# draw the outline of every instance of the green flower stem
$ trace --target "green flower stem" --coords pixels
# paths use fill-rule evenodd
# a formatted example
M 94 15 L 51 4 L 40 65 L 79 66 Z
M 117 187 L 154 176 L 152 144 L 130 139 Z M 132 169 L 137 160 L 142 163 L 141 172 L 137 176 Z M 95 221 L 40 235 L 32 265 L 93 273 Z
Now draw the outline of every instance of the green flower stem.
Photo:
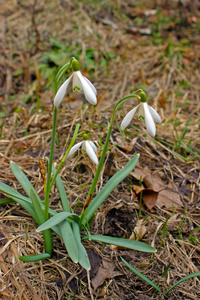
M 103 165 L 107 150 L 109 141 L 110 140 L 110 136 L 112 131 L 113 124 L 115 115 L 120 106 L 129 99 L 133 97 L 136 97 L 140 99 L 138 95 L 134 95 L 140 90 L 138 90 L 132 94 L 125 97 L 118 101 L 118 102 L 115 106 L 111 120 L 107 135 L 106 139 L 102 153 L 98 166 L 96 173 L 91 186 L 88 196 L 90 195 L 92 196 L 94 192 L 99 176 Z
M 51 140 L 50 155 L 48 167 L 47 178 L 46 188 L 45 195 L 45 202 L 44 200 L 45 208 L 45 219 L 48 220 L 49 216 L 49 200 L 50 186 L 51 180 L 52 166 L 53 160 L 54 148 L 55 140 L 56 130 L 57 112 L 57 108 L 55 105 L 54 109 L 53 118 L 52 136 Z
M 69 146 L 59 165 L 56 172 L 55 173 L 53 178 L 50 184 L 50 191 L 52 187 L 60 170 L 65 161 L 68 154 L 73 145 L 74 145 L 76 138 L 77 137 L 80 125 L 81 124 L 77 124 L 75 129 L 73 137 Z
M 141 98 L 137 95 L 135 94 L 139 91 L 143 91 L 140 89 L 131 94 L 119 100 L 117 104 L 115 106 L 111 120 L 108 131 L 106 139 L 102 153 L 97 169 L 96 173 L 93 180 L 87 199 L 89 199 L 93 194 L 99 177 L 104 161 L 108 147 L 108 145 L 110 138 L 114 121 L 114 118 L 117 111 L 120 106 L 129 99 L 135 97 L 139 99 Z M 82 224 L 82 220 L 83 220 L 86 213 L 87 209 L 83 208 L 80 218 L 80 224 Z

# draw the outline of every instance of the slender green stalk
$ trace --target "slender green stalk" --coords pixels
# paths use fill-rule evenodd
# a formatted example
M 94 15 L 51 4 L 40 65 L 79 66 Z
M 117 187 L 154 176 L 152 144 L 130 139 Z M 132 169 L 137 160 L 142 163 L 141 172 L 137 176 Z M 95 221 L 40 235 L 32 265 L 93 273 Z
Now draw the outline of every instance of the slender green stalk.
M 87 199 L 91 199 L 95 189 L 104 161 L 108 147 L 108 145 L 110 138 L 114 121 L 114 118 L 117 111 L 120 106 L 129 99 L 135 97 L 139 99 L 141 98 L 137 95 L 135 94 L 139 91 L 143 91 L 140 89 L 131 94 L 119 100 L 117 104 L 115 105 L 113 113 L 109 127 L 106 139 L 101 156 L 93 181 L 89 192 L 88 195 Z M 80 218 L 80 223 L 78 224 L 82 224 L 82 220 L 83 220 L 87 210 L 87 206 L 86 208 L 83 208 Z
M 61 161 L 58 167 L 50 184 L 50 191 L 52 187 L 60 170 L 65 161 L 67 156 L 75 141 L 78 134 L 79 129 L 80 125 L 81 124 L 77 124 L 75 129 L 73 137 L 68 148 Z
M 134 95 L 140 90 L 138 90 L 132 94 L 125 97 L 120 100 L 119 101 L 116 105 L 114 109 L 110 124 L 107 135 L 106 139 L 102 153 L 98 166 L 96 173 L 91 186 L 88 196 L 90 195 L 92 196 L 94 192 L 99 176 L 103 165 L 106 154 L 108 148 L 108 144 L 110 139 L 110 137 L 112 130 L 114 119 L 116 113 L 119 107 L 125 102 L 129 99 L 133 97 L 136 97 L 140 99 L 138 95 Z
M 53 161 L 54 147 L 56 131 L 57 112 L 57 106 L 54 107 L 53 119 L 52 136 L 51 140 L 50 155 L 48 167 L 47 178 L 46 188 L 45 193 L 45 202 L 44 200 L 45 208 L 45 219 L 48 220 L 49 216 L 49 201 L 50 185 L 51 181 L 52 165 Z

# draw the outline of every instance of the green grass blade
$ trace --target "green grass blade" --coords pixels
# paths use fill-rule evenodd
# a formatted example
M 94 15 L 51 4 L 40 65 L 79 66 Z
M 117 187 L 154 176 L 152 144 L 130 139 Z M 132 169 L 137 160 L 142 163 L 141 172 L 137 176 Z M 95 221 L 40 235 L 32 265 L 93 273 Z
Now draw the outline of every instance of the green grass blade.
M 76 241 L 74 234 L 72 230 L 71 224 L 66 220 L 64 220 L 59 224 L 57 225 L 60 230 L 61 234 L 61 237 L 64 243 L 69 255 L 74 262 L 77 263 L 78 263 L 79 259 L 79 253 Z
M 4 198 L 0 199 L 0 205 L 7 204 L 15 202 L 12 198 Z
M 179 284 L 188 279 L 198 276 L 200 276 L 200 271 L 193 273 L 181 279 L 177 282 L 164 293 L 164 295 L 166 295 L 174 288 Z
M 35 255 L 23 256 L 19 256 L 19 259 L 24 262 L 36 262 L 41 260 L 46 259 L 51 257 L 49 253 L 43 253 L 41 254 Z
M 126 261 L 121 257 L 121 259 L 126 266 L 139 277 L 147 283 L 149 284 L 157 290 L 158 292 L 162 294 L 162 293 L 158 286 L 155 284 L 148 278 L 141 273 L 136 269 L 133 267 Z
M 62 204 L 64 211 L 69 212 L 71 212 L 68 197 L 67 199 L 67 195 L 61 178 L 59 174 L 58 174 L 56 178 L 56 182 L 59 192 L 62 203 Z M 55 176 L 56 170 L 56 169 L 53 165 L 52 167 L 52 171 Z
M 41 200 L 38 200 L 38 195 L 34 190 L 30 189 L 30 196 L 32 201 L 33 207 L 38 218 L 39 224 L 40 225 L 46 221 L 43 210 L 42 209 L 41 204 Z M 43 235 L 45 243 L 45 252 L 49 253 L 51 257 L 52 253 L 53 246 L 52 239 L 51 230 L 49 229 L 43 231 Z
M 24 190 L 28 196 L 29 198 L 30 196 L 30 189 L 34 190 L 35 192 L 36 194 L 36 192 L 33 186 L 30 182 L 29 180 L 23 171 L 12 161 L 11 160 L 10 165 L 11 169 L 16 178 L 21 185 Z
M 130 249 L 143 252 L 155 253 L 157 250 L 149 245 L 145 243 L 133 240 L 120 238 L 112 237 L 108 236 L 96 235 L 89 235 L 91 236 L 86 236 L 82 239 L 89 239 L 95 241 L 102 242 L 108 244 L 114 245 Z
M 92 201 L 87 209 L 83 220 L 83 224 L 86 225 L 87 222 L 89 222 L 92 216 L 105 199 L 106 199 L 116 186 L 126 177 L 127 177 L 134 168 L 139 158 L 139 154 L 136 154 L 125 166 L 124 168 L 119 171 L 113 176 L 112 177 L 101 190 L 98 194 Z
M 51 218 L 42 224 L 37 228 L 37 231 L 41 231 L 51 228 L 56 225 L 57 225 L 69 217 L 76 217 L 77 221 L 79 221 L 79 217 L 75 213 L 65 212 L 61 212 L 55 215 Z
M 87 270 L 90 270 L 91 268 L 91 267 L 88 255 L 86 250 L 81 242 L 81 239 L 79 225 L 77 222 L 73 222 L 72 225 L 72 227 L 76 241 L 79 252 L 79 262 L 82 267 Z

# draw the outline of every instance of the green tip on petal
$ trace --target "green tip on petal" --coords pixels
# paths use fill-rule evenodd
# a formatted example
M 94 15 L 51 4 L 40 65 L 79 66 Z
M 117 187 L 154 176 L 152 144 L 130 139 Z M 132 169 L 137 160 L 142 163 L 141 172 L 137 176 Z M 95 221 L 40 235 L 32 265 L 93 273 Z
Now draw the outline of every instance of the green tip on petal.
M 140 94 L 140 98 L 141 102 L 144 102 L 142 103 L 146 102 L 146 93 L 145 92 L 141 92 Z
M 87 134 L 83 134 L 82 138 L 83 136 L 83 140 L 88 140 L 88 138 Z
M 72 68 L 74 72 L 79 71 L 80 70 L 79 63 L 75 58 L 72 60 Z

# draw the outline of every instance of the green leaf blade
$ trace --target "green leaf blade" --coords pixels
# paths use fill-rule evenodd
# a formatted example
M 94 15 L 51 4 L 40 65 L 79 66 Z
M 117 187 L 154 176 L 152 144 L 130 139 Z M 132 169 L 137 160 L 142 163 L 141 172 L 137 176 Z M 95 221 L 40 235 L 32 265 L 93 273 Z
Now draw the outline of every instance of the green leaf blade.
M 167 295 L 171 290 L 184 281 L 191 278 L 195 277 L 200 276 L 200 271 L 197 271 L 197 272 L 190 274 L 189 275 L 184 277 L 184 278 L 181 279 L 177 282 L 164 293 L 164 295 Z
M 10 165 L 11 169 L 16 178 L 21 185 L 24 190 L 28 196 L 29 198 L 30 196 L 30 189 L 34 190 L 36 192 L 33 186 L 30 182 L 29 180 L 23 171 L 12 161 L 11 160 Z
M 72 225 L 72 227 L 76 241 L 79 252 L 79 262 L 82 267 L 87 270 L 90 270 L 91 268 L 90 262 L 89 259 L 87 252 L 85 248 L 81 242 L 81 238 L 80 234 L 79 225 L 77 222 L 73 222 Z
M 41 200 L 37 198 L 39 197 L 35 190 L 30 189 L 30 196 L 32 201 L 33 207 L 38 218 L 39 224 L 39 225 L 43 224 L 46 220 L 44 214 L 44 213 L 41 206 Z M 43 231 L 43 235 L 45 243 L 45 252 L 49 253 L 51 257 L 52 253 L 53 246 L 52 239 L 51 230 L 49 229 Z
M 23 256 L 19 256 L 19 259 L 24 262 L 36 262 L 41 260 L 46 259 L 51 257 L 49 253 L 43 253 L 41 254 L 35 255 Z
M 42 231 L 53 227 L 57 225 L 63 221 L 64 220 L 70 217 L 76 217 L 77 221 L 79 221 L 79 217 L 75 213 L 65 212 L 67 211 L 58 213 L 48 220 L 42 224 L 37 228 L 37 231 Z
M 126 261 L 121 257 L 121 259 L 126 266 L 139 277 L 146 282 L 156 289 L 158 292 L 162 294 L 162 293 L 158 286 L 154 283 L 148 278 L 141 273 L 136 269 L 133 267 Z
M 79 253 L 76 241 L 74 234 L 72 230 L 71 224 L 66 220 L 63 221 L 57 225 L 61 233 L 61 237 L 64 243 L 69 255 L 73 262 L 78 263 L 79 259 Z
M 113 176 L 111 178 L 106 184 L 92 201 L 87 209 L 83 222 L 84 226 L 87 222 L 89 222 L 92 216 L 98 208 L 102 203 L 109 195 L 120 182 L 126 177 L 127 177 L 134 168 L 138 161 L 140 155 L 138 154 L 136 154 L 125 166 L 124 168 L 119 171 Z
M 89 239 L 95 241 L 118 246 L 134 250 L 143 252 L 154 253 L 157 251 L 156 249 L 145 243 L 133 240 L 120 238 L 113 237 L 107 236 L 95 235 L 91 235 L 83 238 L 83 240 L 85 239 Z
M 64 211 L 69 212 L 71 212 L 68 197 L 67 199 L 67 195 L 61 178 L 59 174 L 58 174 L 56 178 L 56 182 L 59 192 L 60 196 Z M 52 171 L 55 176 L 56 170 L 56 169 L 53 165 L 52 167 Z

